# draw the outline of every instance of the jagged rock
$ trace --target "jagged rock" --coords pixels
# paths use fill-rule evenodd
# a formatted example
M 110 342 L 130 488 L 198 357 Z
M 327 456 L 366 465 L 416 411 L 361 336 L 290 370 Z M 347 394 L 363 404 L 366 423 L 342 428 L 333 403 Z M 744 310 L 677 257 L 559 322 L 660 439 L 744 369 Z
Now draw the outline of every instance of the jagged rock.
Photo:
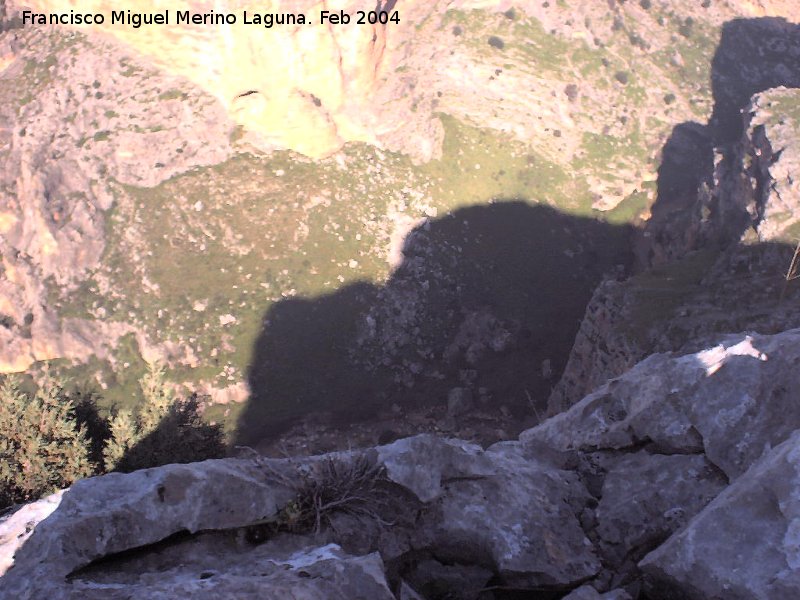
M 459 458 L 449 449 L 445 465 L 437 465 L 436 452 L 420 452 L 416 457 L 418 471 L 435 473 L 441 488 L 436 514 L 431 523 L 431 546 L 436 556 L 449 562 L 483 565 L 494 568 L 510 586 L 569 586 L 593 576 L 600 570 L 600 563 L 576 516 L 590 499 L 588 492 L 575 474 L 526 454 L 517 443 L 500 443 L 484 452 L 475 447 L 466 447 Z M 476 456 L 466 470 L 455 465 L 471 454 Z
M 785 282 L 778 274 L 787 272 L 795 244 L 772 243 L 737 245 L 718 254 L 714 249 L 697 252 L 672 265 L 636 275 L 623 282 L 607 282 L 598 288 L 588 306 L 562 379 L 555 387 L 549 399 L 549 412 L 553 414 L 565 410 L 608 381 L 622 375 L 635 364 L 651 354 L 666 352 L 692 353 L 707 348 L 732 331 L 757 331 L 764 334 L 773 334 L 800 326 L 800 281 Z
M 333 543 L 320 547 L 306 547 L 284 556 L 269 546 L 252 547 L 238 551 L 228 548 L 228 553 L 212 552 L 205 555 L 187 548 L 172 549 L 182 560 L 178 563 L 175 556 L 164 557 L 162 564 L 135 564 L 102 575 L 86 572 L 75 576 L 69 585 L 55 590 L 62 598 L 94 600 L 156 599 L 197 598 L 210 600 L 219 598 L 316 600 L 322 598 L 334 600 L 395 600 L 385 580 L 383 561 L 377 553 L 359 557 L 349 556 Z
M 399 600 L 425 600 L 415 591 L 403 580 L 400 587 Z
M 37 527 L 15 556 L 14 565 L 0 581 L 0 590 L 17 598 L 36 598 L 63 590 L 66 577 L 72 573 L 81 593 L 104 581 L 130 586 L 131 593 L 154 597 L 172 590 L 187 590 L 219 583 L 219 591 L 246 590 L 251 583 L 244 568 L 219 568 L 220 578 L 201 584 L 185 573 L 211 568 L 176 553 L 172 565 L 159 558 L 157 545 L 174 535 L 189 532 L 186 549 L 200 543 L 202 536 L 222 536 L 234 529 L 276 520 L 280 510 L 296 495 L 269 470 L 289 468 L 287 461 L 271 461 L 268 469 L 260 461 L 227 459 L 184 465 L 173 465 L 126 474 L 115 474 L 79 481 L 65 493 L 59 507 Z M 495 576 L 513 586 L 569 588 L 596 575 L 601 565 L 576 516 L 591 498 L 576 473 L 562 469 L 546 456 L 542 460 L 525 453 L 518 443 L 500 443 L 488 451 L 464 442 L 422 435 L 378 448 L 376 454 L 390 481 L 403 486 L 428 503 L 423 515 L 389 533 L 410 540 L 405 545 L 385 543 L 380 549 L 395 559 L 410 548 L 429 552 L 446 565 L 460 565 L 486 580 Z M 132 551 L 143 561 L 155 561 L 170 573 L 171 580 L 155 582 L 146 576 L 120 581 L 113 568 L 93 565 L 98 559 Z M 225 543 L 211 540 L 208 552 L 186 550 L 188 557 L 224 551 Z M 256 560 L 275 560 L 272 553 L 242 556 L 235 564 Z M 335 524 L 365 531 L 366 524 L 338 519 Z M 327 460 L 321 456 L 293 466 L 308 469 Z M 339 454 L 335 460 L 351 460 L 358 454 Z M 130 566 L 131 574 L 151 568 Z M 2 550 L 7 553 L 17 547 L 13 543 Z M 452 573 L 442 573 L 445 582 Z
M 43 522 L 15 556 L 15 565 L 4 575 L 0 590 L 19 599 L 43 597 L 45 590 L 57 589 L 67 575 L 101 557 L 157 542 L 175 533 L 239 527 L 272 518 L 293 496 L 291 491 L 274 482 L 269 482 L 262 471 L 251 461 L 227 459 L 149 469 L 127 474 L 112 474 L 79 481 L 64 494 L 57 510 Z
M 660 354 L 650 356 L 621 377 L 606 384 L 567 411 L 526 432 L 520 437 L 521 441 L 536 440 L 560 449 L 623 449 L 649 444 L 653 451 L 665 453 L 702 453 L 731 479 L 738 477 L 769 447 L 782 443 L 800 424 L 800 411 L 790 391 L 794 386 L 794 366 L 800 359 L 800 330 L 795 329 L 771 336 L 730 336 L 719 346 L 694 354 L 679 356 Z
M 610 378 L 620 375 L 635 365 L 641 357 L 641 350 L 635 339 L 626 332 L 625 324 L 630 321 L 632 308 L 625 300 L 625 284 L 615 280 L 605 280 L 597 287 L 588 304 L 562 375 L 548 397 L 548 415 L 554 415 L 566 410 L 573 404 L 603 384 Z
M 389 478 L 393 481 L 413 492 L 423 502 L 431 502 L 442 495 L 444 485 L 449 480 L 467 477 L 473 478 L 490 476 L 493 472 L 493 465 L 491 459 L 479 446 L 456 440 L 445 440 L 433 435 L 420 435 L 402 439 L 387 446 L 377 448 L 379 462 L 385 466 Z
M 755 179 L 758 173 L 760 194 L 756 199 L 756 206 L 751 208 L 758 222 L 758 234 L 760 240 L 792 239 L 790 227 L 800 220 L 800 179 L 797 175 L 800 170 L 800 145 L 797 141 L 800 136 L 800 89 L 777 88 L 760 94 L 753 98 L 751 110 L 753 114 L 748 133 L 754 147 L 750 175 Z
M 407 577 L 408 582 L 427 597 L 446 597 L 455 600 L 478 600 L 481 591 L 493 575 L 491 570 L 472 565 L 446 565 L 432 559 L 419 561 L 414 570 Z
M 796 432 L 787 440 L 775 448 L 715 499 L 680 532 L 641 561 L 640 567 L 648 577 L 648 597 L 657 600 L 723 598 L 734 600 L 780 600 L 796 597 L 800 588 L 800 561 L 798 527 L 800 520 L 800 432 Z
M 61 490 L 36 502 L 29 503 L 14 510 L 13 514 L 7 515 L 0 521 L 0 547 L 2 551 L 0 555 L 0 578 L 13 563 L 14 553 L 27 541 L 37 524 L 49 516 L 59 506 L 64 490 Z
M 599 572 L 600 564 L 576 517 L 590 498 L 576 474 L 523 451 L 518 443 L 499 443 L 485 451 L 475 445 L 428 435 L 422 435 L 401 440 L 379 449 L 379 460 L 384 464 L 391 479 L 411 490 L 423 501 L 437 500 L 436 512 L 430 523 L 429 544 L 439 558 L 458 563 L 482 565 L 495 568 L 505 580 L 516 585 L 570 585 L 590 577 Z
M 727 486 L 726 478 L 701 455 L 677 455 L 667 456 L 640 451 L 620 458 L 606 474 L 603 482 L 600 500 L 595 512 L 596 530 L 600 549 L 606 561 L 620 571 L 624 563 L 637 562 L 647 552 L 662 542 L 683 526 Z

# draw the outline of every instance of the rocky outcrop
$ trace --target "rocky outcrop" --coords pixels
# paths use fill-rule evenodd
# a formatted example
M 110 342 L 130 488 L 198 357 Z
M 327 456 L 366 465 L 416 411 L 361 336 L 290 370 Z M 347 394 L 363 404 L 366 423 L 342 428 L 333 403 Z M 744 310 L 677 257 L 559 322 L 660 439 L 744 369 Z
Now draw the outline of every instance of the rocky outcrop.
M 564 410 L 603 382 L 617 376 L 652 352 L 695 350 L 721 332 L 751 329 L 771 333 L 800 325 L 799 315 L 788 300 L 796 292 L 794 282 L 780 281 L 791 262 L 800 205 L 800 180 L 794 175 L 800 167 L 800 147 L 796 142 L 800 127 L 800 90 L 779 88 L 756 95 L 743 116 L 745 127 L 738 143 L 727 145 L 724 153 L 718 149 L 713 184 L 689 177 L 694 183 L 677 195 L 690 205 L 669 204 L 656 210 L 641 239 L 651 252 L 648 260 L 661 265 L 623 282 L 609 281 L 599 286 L 588 306 L 562 377 L 551 393 L 548 406 L 551 415 Z M 672 154 L 691 155 L 693 149 L 682 146 L 688 135 L 681 134 L 674 143 L 681 147 Z M 679 181 L 686 165 L 661 166 Z
M 301 459 L 227 459 L 108 475 L 78 482 L 64 493 L 19 510 L 0 525 L 3 559 L 16 552 L 12 565 L 0 580 L 0 592 L 11 598 L 66 597 L 106 598 L 234 595 L 253 598 L 257 585 L 268 598 L 290 585 L 297 597 L 366 598 L 507 598 L 506 592 L 546 593 L 580 600 L 654 598 L 787 598 L 798 589 L 794 524 L 800 477 L 797 454 L 800 413 L 791 393 L 800 359 L 800 329 L 769 336 L 731 336 L 710 349 L 687 355 L 658 354 L 650 357 L 559 415 L 524 433 L 518 441 L 499 443 L 487 448 L 425 434 L 373 449 Z M 301 517 L 310 490 L 343 511 L 331 510 L 308 523 Z M 365 488 L 341 485 L 356 473 L 376 478 Z M 329 496 L 336 489 L 360 490 L 353 496 Z
M 551 447 L 563 451 L 577 451 L 588 460 L 581 468 L 590 490 L 599 497 L 592 538 L 607 564 L 617 565 L 615 576 L 624 582 L 640 568 L 653 575 L 648 584 L 648 598 L 781 598 L 799 586 L 786 567 L 794 553 L 789 515 L 796 500 L 794 467 L 788 468 L 800 425 L 800 412 L 792 399 L 800 331 L 794 330 L 771 336 L 733 336 L 717 346 L 695 354 L 680 356 L 661 354 L 651 356 L 620 377 L 607 383 L 567 411 L 522 434 L 520 440 L 532 448 Z M 746 528 L 732 525 L 747 522 Z
M 626 331 L 626 325 L 632 318 L 632 305 L 626 302 L 625 283 L 614 280 L 605 280 L 595 290 L 588 304 L 562 375 L 550 393 L 547 406 L 548 414 L 554 415 L 564 411 L 581 398 L 606 382 L 609 378 L 625 372 L 634 365 L 643 353 L 639 343 Z
M 590 497 L 577 476 L 544 459 L 525 455 L 516 444 L 504 444 L 485 452 L 477 446 L 427 435 L 406 439 L 378 448 L 377 456 L 397 494 L 409 494 L 408 507 L 418 498 L 423 511 L 405 528 L 397 526 L 378 535 L 385 560 L 402 561 L 410 553 L 427 552 L 449 565 L 479 565 L 486 573 L 479 587 L 495 576 L 518 588 L 567 589 L 594 576 L 600 569 L 599 561 L 576 516 Z M 131 551 L 143 555 L 157 551 L 147 547 L 181 532 L 230 531 L 234 538 L 236 528 L 280 521 L 291 509 L 293 497 L 284 484 L 302 476 L 291 471 L 298 464 L 282 461 L 224 460 L 151 469 L 127 475 L 111 475 L 79 482 L 65 494 L 58 509 L 47 519 L 17 553 L 15 565 L 0 582 L 0 589 L 21 599 L 65 592 L 65 577 L 70 576 L 73 588 L 85 591 L 113 576 L 91 564 L 102 557 Z M 165 593 L 171 589 L 234 590 L 248 583 L 241 562 L 261 570 L 254 561 L 280 564 L 273 545 L 241 557 L 233 571 L 214 567 L 215 577 L 193 574 L 194 588 L 189 588 L 185 566 L 160 576 L 156 586 L 145 573 L 127 580 L 118 593 Z M 370 536 L 369 520 L 349 522 L 345 516 L 334 522 L 342 543 L 369 555 L 377 541 Z M 299 465 L 301 471 L 313 468 L 325 458 Z M 357 454 L 339 456 L 337 460 L 357 460 Z M 380 559 L 366 557 L 360 561 L 380 565 Z
M 796 229 L 792 227 L 800 220 L 800 179 L 796 175 L 800 170 L 800 145 L 797 140 L 800 135 L 800 89 L 779 88 L 757 95 L 753 100 L 751 108 L 752 118 L 748 132 L 753 143 L 753 154 L 749 172 L 755 183 L 755 216 L 758 221 L 757 228 L 760 240 L 773 240 L 790 237 Z
M 62 357 L 81 361 L 92 355 L 103 357 L 129 325 L 74 320 L 61 322 L 52 305 L 57 293 L 73 293 L 84 279 L 101 265 L 107 242 L 106 211 L 110 210 L 124 185 L 152 186 L 194 166 L 218 163 L 229 155 L 231 123 L 219 104 L 204 93 L 175 91 L 184 81 L 160 73 L 107 40 L 89 40 L 76 33 L 27 28 L 4 33 L 4 41 L 8 41 L 9 61 L 0 72 L 0 274 L 0 372 L 23 371 L 35 361 Z M 70 54 L 71 60 L 57 60 L 56 49 Z
M 483 452 L 479 447 L 422 436 L 399 441 L 380 450 L 380 458 L 390 478 L 410 489 L 423 501 L 439 500 L 427 535 L 431 536 L 430 547 L 439 560 L 492 567 L 507 585 L 523 588 L 569 587 L 573 583 L 592 578 L 600 569 L 600 563 L 580 526 L 577 515 L 591 498 L 576 476 L 532 454 L 527 454 L 515 443 L 500 443 Z
M 795 141 L 799 127 L 800 90 L 780 87 L 754 95 L 736 114 L 737 124 L 733 140 L 714 139 L 714 129 L 693 124 L 677 126 L 670 141 L 664 149 L 664 159 L 659 171 L 659 194 L 638 249 L 640 262 L 648 266 L 661 264 L 684 256 L 687 252 L 711 246 L 724 247 L 752 237 L 763 242 L 790 238 L 790 228 L 798 219 L 793 212 L 800 200 L 797 184 L 791 174 L 798 162 L 799 150 Z M 800 63 L 797 64 L 793 82 L 800 87 Z M 795 53 L 800 54 L 800 33 L 798 33 Z
M 797 525 L 800 514 L 800 433 L 795 434 L 769 452 L 704 509 L 687 527 L 645 558 L 639 565 L 648 577 L 648 592 L 655 600 L 675 597 L 662 590 L 678 588 L 691 600 L 720 597 L 737 599 L 794 597 L 800 589 L 800 572 Z

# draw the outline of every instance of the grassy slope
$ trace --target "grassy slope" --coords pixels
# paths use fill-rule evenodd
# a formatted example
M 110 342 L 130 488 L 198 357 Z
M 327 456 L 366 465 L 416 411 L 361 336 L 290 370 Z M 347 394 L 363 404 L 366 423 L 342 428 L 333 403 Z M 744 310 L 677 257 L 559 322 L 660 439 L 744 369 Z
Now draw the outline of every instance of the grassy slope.
M 682 112 L 662 100 L 666 89 L 703 121 L 709 110 L 708 68 L 718 32 L 697 24 L 690 35 L 674 34 L 675 43 L 662 51 L 645 52 L 630 43 L 632 33 L 647 38 L 647 25 L 629 21 L 611 43 L 601 47 L 547 33 L 536 19 L 477 18 L 471 13 L 449 12 L 445 25 L 463 27 L 469 35 L 461 36 L 480 55 L 498 50 L 485 43 L 487 34 L 503 38 L 507 69 L 523 66 L 565 82 L 579 81 L 585 92 L 576 128 L 585 126 L 579 150 L 569 163 L 557 163 L 507 135 L 440 114 L 446 133 L 442 158 L 417 167 L 405 157 L 355 143 L 346 147 L 339 158 L 313 163 L 287 151 L 259 157 L 245 152 L 216 167 L 194 170 L 151 189 L 117 186 L 118 202 L 109 215 L 109 237 L 102 268 L 74 295 L 57 301 L 64 315 L 89 316 L 103 308 L 107 319 L 120 319 L 140 327 L 156 338 L 192 348 L 198 359 L 196 368 L 178 367 L 172 375 L 177 381 L 205 379 L 221 387 L 244 377 L 261 320 L 271 305 L 288 296 L 318 296 L 359 280 L 382 283 L 390 272 L 384 258 L 391 226 L 384 215 L 405 212 L 420 218 L 427 207 L 441 215 L 459 208 L 505 197 L 546 203 L 572 215 L 596 216 L 586 176 L 610 179 L 640 174 L 642 182 L 618 207 L 602 216 L 612 223 L 628 223 L 647 211 L 654 183 L 645 175 L 655 170 L 659 145 Z M 108 385 L 107 402 L 131 405 L 137 401 L 136 379 L 144 367 L 130 335 L 119 345 L 114 367 L 97 361 L 70 369 L 78 380 L 98 375 Z M 609 109 L 639 112 L 611 131 L 590 127 L 593 116 Z M 682 22 L 679 16 L 664 13 L 663 28 L 677 30 Z M 234 314 L 237 323 L 221 326 L 220 316 Z M 629 75 L 625 86 L 614 78 L 621 70 Z M 679 67 L 669 60 L 677 50 L 683 61 Z M 217 407 L 209 413 L 220 418 L 225 407 Z M 142 293 L 142 277 L 152 284 Z M 656 97 L 659 110 L 647 109 Z

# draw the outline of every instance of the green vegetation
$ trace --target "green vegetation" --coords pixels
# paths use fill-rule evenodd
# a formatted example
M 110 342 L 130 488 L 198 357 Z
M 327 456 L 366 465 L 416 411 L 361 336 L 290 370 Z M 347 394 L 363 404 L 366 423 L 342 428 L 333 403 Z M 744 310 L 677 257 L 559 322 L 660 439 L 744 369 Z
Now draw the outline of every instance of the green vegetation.
M 89 459 L 89 451 L 85 428 L 78 424 L 73 401 L 65 392 L 62 386 L 48 377 L 40 388 L 33 394 L 24 393 L 20 388 L 20 381 L 14 377 L 7 377 L 0 387 L 0 507 L 35 499 L 56 489 L 69 485 L 77 479 L 91 475 L 94 469 Z
M 170 378 L 176 382 L 202 382 L 219 390 L 245 379 L 265 316 L 274 306 L 291 298 L 319 298 L 356 282 L 383 283 L 391 274 L 385 257 L 393 234 L 419 219 L 440 217 L 465 207 L 512 199 L 545 204 L 565 213 L 623 225 L 645 213 L 653 191 L 644 181 L 652 177 L 660 140 L 691 110 L 704 117 L 710 105 L 708 74 L 718 31 L 675 15 L 659 4 L 638 0 L 648 12 L 640 23 L 624 15 L 613 21 L 613 35 L 607 34 L 613 15 L 594 17 L 605 33 L 571 38 L 548 31 L 541 22 L 513 9 L 493 16 L 481 11 L 447 11 L 439 33 L 487 67 L 487 80 L 504 84 L 505 72 L 523 73 L 538 96 L 550 98 L 536 86 L 553 91 L 554 105 L 540 104 L 513 114 L 529 120 L 522 129 L 533 140 L 477 126 L 466 116 L 438 115 L 445 132 L 442 156 L 420 166 L 407 157 L 359 143 L 348 144 L 337 157 L 313 162 L 291 152 L 274 152 L 266 156 L 242 153 L 219 165 L 194 169 L 150 189 L 111 183 L 117 200 L 107 215 L 107 242 L 99 270 L 75 293 L 55 298 L 54 305 L 62 315 L 128 323 L 152 342 L 167 342 L 187 352 L 163 352 L 171 366 Z M 134 334 L 121 337 L 111 360 L 58 368 L 80 380 L 95 380 L 107 387 L 100 409 L 127 411 L 115 428 L 136 429 L 136 408 L 146 402 L 137 381 L 147 372 Z M 205 416 L 229 424 L 235 422 L 239 405 L 211 406 Z M 150 100 L 184 100 L 187 95 L 169 84 L 152 86 Z M 591 208 L 604 190 L 621 201 L 613 210 L 601 214 Z M 113 131 L 90 131 L 77 144 L 88 147 L 113 138 Z M 652 39 L 658 18 L 673 40 L 666 47 Z M 244 128 L 236 126 L 228 134 L 238 149 L 248 149 Z M 142 76 L 139 68 L 122 59 L 118 68 L 123 77 Z M 125 119 L 131 132 L 158 132 L 159 125 L 145 127 Z M 29 66 L 31 78 L 42 78 L 46 61 Z M 454 110 L 443 96 L 439 110 Z M 106 119 L 120 116 L 106 109 Z
M 221 428 L 201 421 L 196 397 L 181 402 L 169 388 L 161 368 L 153 365 L 140 381 L 144 401 L 135 418 L 127 411 L 118 409 L 110 420 L 103 419 L 98 412 L 96 396 L 67 391 L 63 382 L 45 373 L 43 383 L 33 392 L 23 391 L 19 378 L 9 376 L 0 385 L 0 508 L 16 503 L 30 501 L 69 485 L 81 478 L 109 471 L 129 471 L 172 463 L 188 462 L 223 456 L 225 450 Z
M 634 338 L 644 342 L 650 330 L 667 321 L 673 316 L 673 311 L 687 298 L 702 289 L 701 282 L 704 276 L 719 256 L 719 252 L 715 250 L 705 250 L 695 252 L 676 262 L 649 270 L 630 279 L 629 289 L 635 296 L 636 300 L 634 304 L 635 309 L 629 324 L 629 332 Z
M 103 451 L 104 467 L 105 471 L 118 471 L 127 472 L 172 463 L 183 463 L 221 457 L 224 453 L 221 428 L 202 421 L 198 413 L 198 401 L 194 396 L 182 402 L 177 398 L 166 382 L 163 369 L 152 365 L 140 382 L 144 399 L 135 417 L 127 410 L 116 411 L 109 423 L 110 437 Z
M 246 372 L 263 316 L 272 304 L 290 296 L 319 296 L 356 280 L 383 281 L 390 274 L 384 253 L 391 226 L 384 215 L 400 208 L 417 218 L 422 204 L 441 214 L 494 199 L 523 199 L 532 203 L 545 202 L 575 214 L 590 215 L 591 198 L 584 184 L 508 135 L 474 127 L 446 115 L 440 115 L 446 132 L 442 158 L 415 166 L 406 156 L 380 151 L 363 144 L 350 144 L 345 151 L 346 170 L 333 160 L 315 163 L 287 151 L 265 158 L 242 154 L 218 166 L 194 170 L 153 188 L 117 188 L 118 200 L 109 214 L 108 244 L 97 277 L 111 281 L 110 291 L 102 294 L 95 278 L 86 281 L 78 292 L 56 302 L 62 315 L 87 318 L 101 309 L 110 320 L 132 321 L 154 338 L 192 346 L 197 357 L 198 367 L 175 365 L 171 375 L 178 381 L 203 379 L 219 387 L 231 384 L 229 365 L 240 379 Z M 115 368 L 96 360 L 67 370 L 76 379 L 97 378 L 106 383 L 105 410 L 113 403 L 131 410 L 142 401 L 136 382 L 145 368 L 133 335 L 122 337 L 115 352 Z M 221 317 L 234 314 L 236 323 L 220 325 Z M 403 190 L 426 190 L 423 198 Z M 144 273 L 151 285 L 141 288 Z M 217 410 L 210 411 L 214 418 L 223 418 Z
M 175 99 L 184 100 L 188 98 L 188 94 L 177 89 L 172 89 L 161 93 L 158 95 L 158 99 L 163 101 L 166 100 L 171 100 Z
M 376 463 L 363 453 L 356 456 L 344 458 L 329 458 L 320 462 L 314 470 L 298 469 L 289 474 L 265 467 L 267 477 L 294 491 L 296 497 L 280 511 L 276 520 L 249 528 L 248 536 L 259 536 L 259 528 L 266 528 L 269 532 L 286 531 L 297 533 L 319 533 L 324 529 L 332 526 L 331 519 L 336 515 L 346 514 L 354 518 L 374 521 L 386 526 L 391 524 L 381 516 L 393 508 L 396 514 L 399 504 L 408 500 L 397 494 L 382 465 Z

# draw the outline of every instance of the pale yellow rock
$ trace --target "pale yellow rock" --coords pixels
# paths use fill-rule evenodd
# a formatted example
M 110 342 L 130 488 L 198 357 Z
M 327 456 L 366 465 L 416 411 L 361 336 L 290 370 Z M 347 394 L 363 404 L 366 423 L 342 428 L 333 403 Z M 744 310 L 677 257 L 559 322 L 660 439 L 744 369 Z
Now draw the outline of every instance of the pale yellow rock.
M 18 221 L 18 217 L 14 214 L 10 212 L 0 212 L 0 234 L 4 234 L 8 233 L 11 229 Z
M 131 27 L 111 23 L 111 11 L 121 7 L 106 0 L 65 1 L 61 0 L 34 0 L 25 4 L 37 12 L 102 12 L 107 17 L 103 25 L 86 27 L 110 34 L 172 73 L 183 76 L 220 99 L 237 121 L 268 145 L 293 149 L 309 156 L 320 157 L 338 150 L 345 141 L 375 141 L 370 101 L 381 73 L 388 27 L 380 25 L 323 26 L 318 23 L 321 10 L 340 11 L 374 10 L 376 3 L 365 0 L 299 1 L 277 0 L 255 5 L 247 0 L 185 1 L 142 0 L 135 5 L 135 12 L 152 13 L 169 10 L 172 25 Z M 256 13 L 303 13 L 313 24 L 273 26 L 245 25 L 243 17 L 245 9 L 251 18 Z M 236 25 L 175 25 L 178 10 L 190 10 L 194 13 L 234 13 L 237 17 Z

